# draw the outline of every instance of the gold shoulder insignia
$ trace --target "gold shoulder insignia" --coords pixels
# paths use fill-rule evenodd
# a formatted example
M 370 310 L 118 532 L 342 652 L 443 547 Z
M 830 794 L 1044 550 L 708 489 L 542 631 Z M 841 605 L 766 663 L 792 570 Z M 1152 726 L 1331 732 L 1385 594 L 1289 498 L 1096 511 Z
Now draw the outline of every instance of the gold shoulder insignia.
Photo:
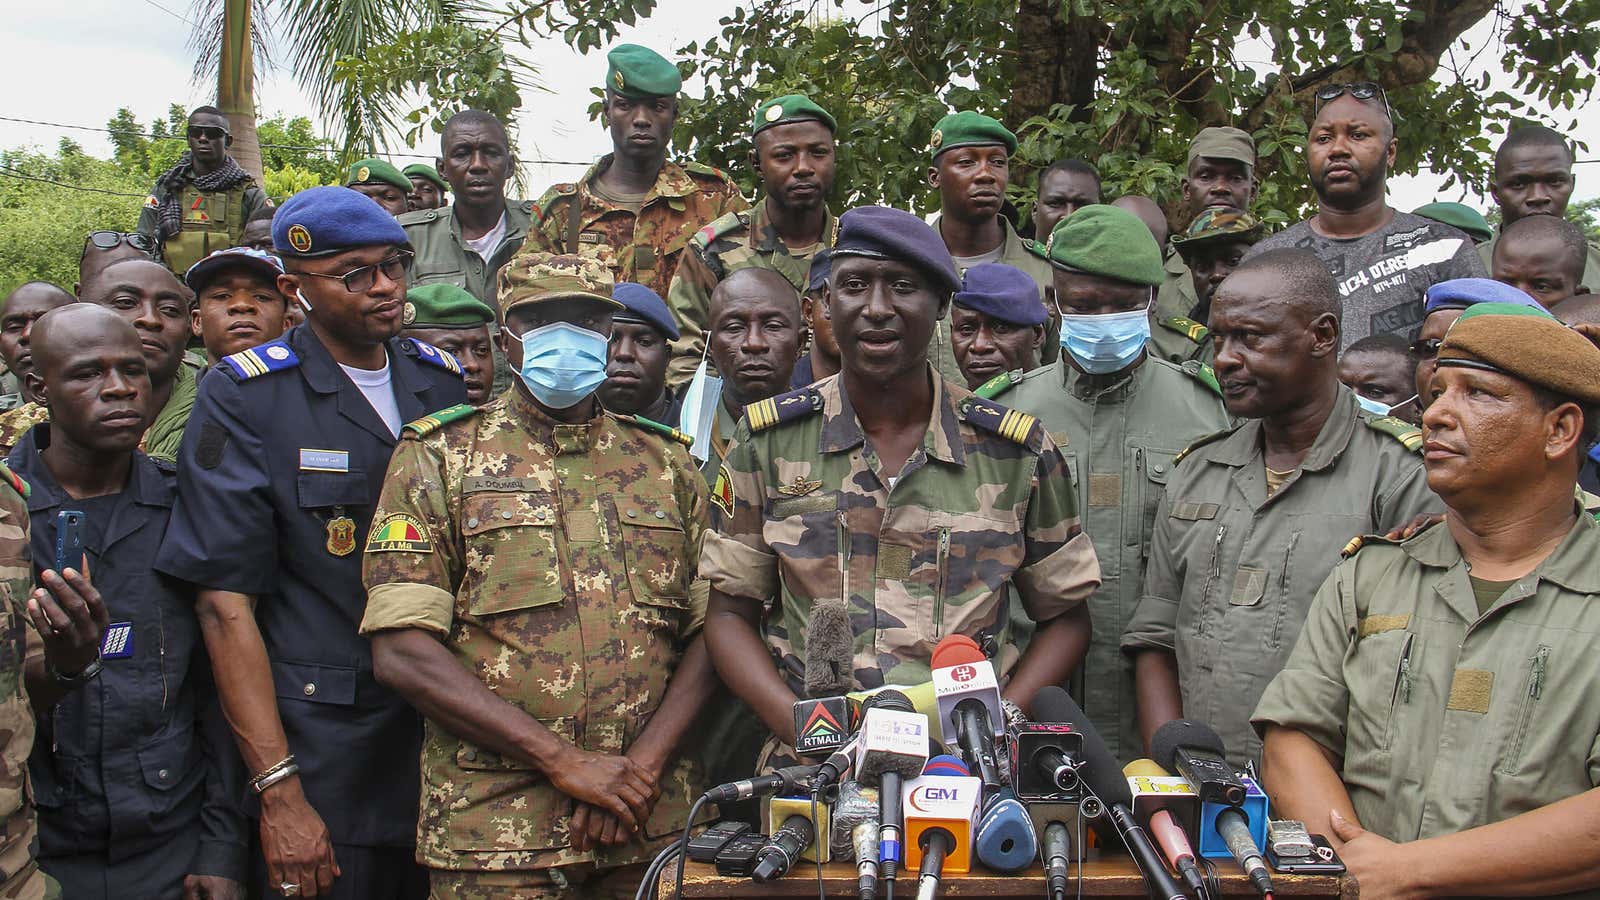
M 1205 325 L 1184 317 L 1170 317 L 1161 319 L 1157 322 L 1163 327 L 1183 335 L 1193 342 L 1197 343 L 1203 343 L 1209 335 L 1209 330 Z
M 1033 415 L 1017 411 L 974 395 L 963 401 L 960 410 L 962 418 L 975 426 L 1021 445 L 1035 447 L 1039 445 L 1043 427 Z
M 1401 419 L 1391 416 L 1372 418 L 1362 417 L 1366 424 L 1374 430 L 1398 440 L 1408 451 L 1420 453 L 1424 438 L 1420 429 Z
M 1175 456 L 1173 460 L 1173 466 L 1177 465 L 1193 452 L 1201 447 L 1232 434 L 1235 429 L 1229 428 L 1206 435 L 1192 442 Z
M 1192 360 L 1179 364 L 1182 370 L 1215 394 L 1222 397 L 1222 391 L 1212 366 Z
M 693 438 L 676 428 L 638 415 L 611 414 L 618 420 L 664 436 L 680 443 L 687 447 L 693 445 Z
M 409 432 L 418 437 L 423 437 L 450 423 L 463 419 L 480 411 L 478 408 L 466 403 L 461 403 L 426 415 L 405 425 L 403 431 Z
M 745 407 L 744 414 L 749 423 L 752 433 L 763 431 L 776 425 L 806 416 L 822 410 L 822 395 L 812 387 L 806 387 L 752 403 Z

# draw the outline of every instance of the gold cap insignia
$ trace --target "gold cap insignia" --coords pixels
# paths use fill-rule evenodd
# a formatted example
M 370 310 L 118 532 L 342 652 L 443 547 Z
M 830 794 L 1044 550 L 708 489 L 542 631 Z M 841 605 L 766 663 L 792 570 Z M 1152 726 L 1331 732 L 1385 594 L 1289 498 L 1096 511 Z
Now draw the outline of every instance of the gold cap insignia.
M 403 304 L 402 321 L 404 325 L 411 325 L 416 319 L 416 308 L 413 302 L 408 301 Z
M 356 183 L 363 183 L 368 181 L 371 175 L 370 168 L 366 166 L 361 166 L 356 173 Z
M 287 238 L 290 245 L 295 251 L 302 253 L 310 252 L 312 245 L 312 238 L 308 230 L 303 225 L 294 224 L 287 231 Z
M 943 135 L 942 131 L 935 129 L 932 133 L 928 147 L 929 151 L 937 151 L 943 143 Z
M 775 104 L 768 108 L 764 115 L 766 122 L 776 122 L 783 116 L 784 112 L 783 108 L 781 104 Z

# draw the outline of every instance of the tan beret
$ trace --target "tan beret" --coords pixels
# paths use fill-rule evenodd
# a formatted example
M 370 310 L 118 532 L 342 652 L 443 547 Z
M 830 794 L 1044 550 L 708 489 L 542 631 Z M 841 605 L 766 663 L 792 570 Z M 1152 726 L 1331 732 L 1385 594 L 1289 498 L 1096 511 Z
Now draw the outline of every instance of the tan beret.
M 1559 396 L 1588 404 L 1600 404 L 1600 348 L 1544 311 L 1506 304 L 1487 303 L 1473 306 L 1448 331 L 1438 351 L 1438 366 L 1478 368 L 1510 375 Z

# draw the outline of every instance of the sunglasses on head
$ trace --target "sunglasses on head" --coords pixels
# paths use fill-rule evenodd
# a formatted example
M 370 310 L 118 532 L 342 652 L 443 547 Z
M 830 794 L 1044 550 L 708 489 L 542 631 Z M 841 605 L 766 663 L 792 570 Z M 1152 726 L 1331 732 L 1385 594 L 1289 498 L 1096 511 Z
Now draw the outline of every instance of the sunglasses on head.
M 1430 338 L 1426 339 L 1420 339 L 1412 343 L 1408 349 L 1413 356 L 1425 359 L 1430 359 L 1437 356 L 1442 340 L 1437 338 Z
M 98 230 L 90 233 L 86 239 L 84 254 L 90 246 L 107 251 L 118 248 L 121 244 L 126 243 L 136 249 L 149 255 L 154 255 L 157 246 L 151 239 L 141 233 L 129 233 L 107 230 Z
M 1318 88 L 1314 96 L 1314 115 L 1320 114 L 1321 107 L 1346 94 L 1359 101 L 1366 102 L 1376 97 L 1382 101 L 1386 115 L 1393 118 L 1386 94 L 1381 86 L 1373 82 L 1365 81 L 1348 83 L 1331 83 Z

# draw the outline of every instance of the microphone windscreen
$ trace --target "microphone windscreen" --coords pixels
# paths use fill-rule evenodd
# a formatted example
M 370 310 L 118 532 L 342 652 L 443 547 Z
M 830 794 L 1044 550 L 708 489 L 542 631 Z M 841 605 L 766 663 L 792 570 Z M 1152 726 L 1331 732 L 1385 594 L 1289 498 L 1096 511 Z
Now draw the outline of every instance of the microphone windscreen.
M 1036 721 L 1054 724 L 1068 724 L 1074 731 L 1083 735 L 1083 748 L 1084 764 L 1077 770 L 1085 786 L 1105 804 L 1131 806 L 1132 796 L 1126 778 L 1095 727 L 1066 691 L 1055 685 L 1047 685 L 1037 692 L 1032 705 Z
M 1226 757 L 1225 744 L 1219 735 L 1207 725 L 1193 720 L 1179 719 L 1167 722 L 1156 731 L 1151 740 L 1152 759 L 1159 765 L 1171 771 L 1176 771 L 1177 752 L 1181 748 L 1201 750 L 1222 758 Z
M 1123 768 L 1123 773 L 1126 778 L 1145 777 L 1170 777 L 1170 772 L 1146 757 L 1132 761 Z
M 853 689 L 853 637 L 847 611 L 843 603 L 817 603 L 812 608 L 806 634 L 804 687 L 809 697 L 817 698 L 841 695 Z
M 965 663 L 983 662 L 986 658 L 975 641 L 966 635 L 952 634 L 941 640 L 933 651 L 930 662 L 930 669 L 946 668 Z
M 990 803 L 984 812 L 973 840 L 973 853 L 986 867 L 1003 874 L 1012 874 L 1028 868 L 1033 862 L 1038 849 L 1037 836 L 1027 809 L 1005 788 Z
M 960 758 L 949 755 L 939 755 L 929 759 L 921 774 L 926 775 L 955 776 L 970 776 L 970 771 L 966 764 Z
M 907 712 L 916 712 L 914 705 L 908 696 L 901 691 L 890 689 L 883 689 L 872 694 L 862 703 L 862 715 L 868 709 L 879 708 Z

